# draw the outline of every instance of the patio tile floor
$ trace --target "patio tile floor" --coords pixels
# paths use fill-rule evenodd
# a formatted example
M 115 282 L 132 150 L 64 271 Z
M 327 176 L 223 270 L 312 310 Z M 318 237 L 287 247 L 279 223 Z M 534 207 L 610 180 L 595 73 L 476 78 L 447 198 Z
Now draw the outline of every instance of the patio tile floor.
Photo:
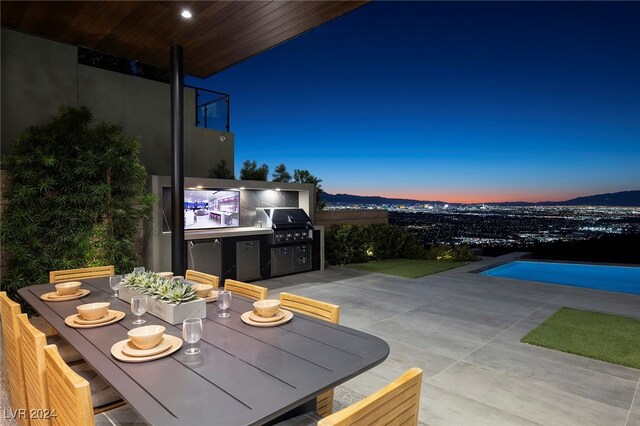
M 341 385 L 353 395 L 369 396 L 414 365 L 424 369 L 420 421 L 430 425 L 601 425 L 640 426 L 640 370 L 625 367 L 521 343 L 521 338 L 563 306 L 601 311 L 640 318 L 640 296 L 490 277 L 469 272 L 500 259 L 492 259 L 415 280 L 340 267 L 258 282 L 270 289 L 270 297 L 275 299 L 282 290 L 341 305 L 341 323 L 379 336 L 389 343 L 392 352 L 384 363 Z

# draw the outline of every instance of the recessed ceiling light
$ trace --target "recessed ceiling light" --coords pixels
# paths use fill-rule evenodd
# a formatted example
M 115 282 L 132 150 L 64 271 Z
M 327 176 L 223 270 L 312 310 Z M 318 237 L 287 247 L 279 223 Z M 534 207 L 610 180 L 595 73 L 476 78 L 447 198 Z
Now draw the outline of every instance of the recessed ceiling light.
M 181 12 L 181 16 L 186 19 L 188 19 L 192 18 L 192 14 L 188 9 L 187 11 L 186 9 Z

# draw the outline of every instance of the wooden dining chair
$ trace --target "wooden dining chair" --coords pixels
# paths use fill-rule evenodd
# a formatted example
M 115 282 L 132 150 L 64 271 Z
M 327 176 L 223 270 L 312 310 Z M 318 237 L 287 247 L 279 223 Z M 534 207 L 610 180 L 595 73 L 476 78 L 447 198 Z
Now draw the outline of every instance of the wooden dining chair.
M 48 409 L 50 405 L 49 393 L 47 385 L 45 355 L 44 349 L 47 344 L 46 336 L 30 322 L 26 314 L 20 314 L 18 318 L 21 345 L 27 396 L 30 409 Z M 125 405 L 120 396 L 100 378 L 85 364 L 69 366 L 74 372 L 90 383 L 92 409 L 97 413 Z M 35 424 L 49 425 L 50 421 L 46 419 L 32 419 L 30 423 Z M 58 356 L 68 365 L 60 355 L 58 350 Z
M 17 323 L 20 331 L 20 341 L 22 353 L 24 375 L 26 383 L 26 393 L 30 410 L 48 409 L 49 405 L 46 381 L 44 354 L 43 348 L 47 345 L 47 339 L 44 333 L 34 327 L 28 319 L 27 314 L 19 314 Z M 31 419 L 31 425 L 51 425 L 51 419 L 35 417 Z
M 371 426 L 394 425 L 417 425 L 422 379 L 422 370 L 418 368 L 411 368 L 400 377 L 379 391 L 356 403 L 320 420 L 316 425 L 321 426 L 345 426 L 354 425 Z
M 219 288 L 219 277 L 201 272 L 193 270 L 187 270 L 185 275 L 185 279 L 189 281 L 193 281 L 198 283 L 211 285 L 215 288 Z
M 310 298 L 284 292 L 280 294 L 281 307 L 331 322 L 337 324 L 339 321 L 340 307 L 337 305 L 324 302 Z
M 12 410 L 24 409 L 28 413 L 29 411 L 22 357 L 22 352 L 20 346 L 20 331 L 17 318 L 21 312 L 20 305 L 9 298 L 5 292 L 0 292 L 0 313 L 2 325 L 2 338 L 5 354 L 7 361 L 9 390 Z M 18 415 L 17 420 L 20 425 L 29 425 L 29 419 Z
M 337 324 L 339 320 L 340 306 L 305 297 L 284 292 L 280 294 L 281 307 L 293 311 L 301 313 Z M 316 412 L 319 416 L 324 417 L 331 414 L 333 411 L 334 390 L 332 389 L 322 394 L 318 395 L 316 406 Z
M 249 298 L 255 300 L 263 300 L 267 298 L 268 288 L 229 279 L 225 279 L 224 290 L 229 291 L 235 294 Z
M 115 269 L 113 265 L 109 266 L 103 266 L 73 269 L 50 271 L 49 280 L 52 283 L 56 283 L 88 278 L 105 277 L 115 275 Z
M 56 414 L 52 419 L 52 425 L 84 425 L 88 426 L 95 425 L 95 418 L 96 414 L 107 415 L 107 423 L 116 424 L 109 417 L 109 413 L 118 413 L 117 417 L 122 424 L 139 424 L 143 423 L 134 411 L 122 403 L 115 409 L 111 406 L 100 414 L 98 409 L 94 408 L 95 402 L 95 396 L 92 392 L 90 383 L 65 363 L 62 359 L 55 345 L 48 345 L 44 347 L 45 372 L 50 410 Z

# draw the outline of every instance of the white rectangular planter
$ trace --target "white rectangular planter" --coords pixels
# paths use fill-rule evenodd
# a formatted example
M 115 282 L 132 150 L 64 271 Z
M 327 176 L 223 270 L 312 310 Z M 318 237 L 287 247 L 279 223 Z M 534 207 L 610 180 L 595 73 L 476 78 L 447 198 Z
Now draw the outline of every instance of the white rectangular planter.
M 188 318 L 206 318 L 206 300 L 200 299 L 176 305 L 147 296 L 148 304 L 147 312 L 171 324 L 179 324 Z M 130 304 L 132 296 L 143 295 L 142 293 L 124 286 L 120 286 L 119 291 L 119 298 Z

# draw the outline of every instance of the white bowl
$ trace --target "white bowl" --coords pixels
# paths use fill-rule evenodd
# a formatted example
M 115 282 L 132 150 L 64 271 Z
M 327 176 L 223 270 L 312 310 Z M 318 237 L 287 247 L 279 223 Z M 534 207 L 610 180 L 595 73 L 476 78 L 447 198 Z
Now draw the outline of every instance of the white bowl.
M 192 288 L 198 296 L 198 297 L 205 298 L 210 294 L 211 290 L 213 290 L 213 286 L 212 285 L 204 284 L 192 284 L 191 286 Z
M 56 291 L 58 295 L 63 296 L 68 295 L 72 295 L 77 293 L 81 285 L 81 282 L 74 281 L 72 282 L 67 282 L 63 283 L 55 284 Z
M 98 302 L 81 305 L 76 307 L 78 313 L 81 318 L 89 321 L 98 319 L 103 317 L 107 314 L 110 303 L 108 302 Z
M 154 347 L 161 342 L 166 327 L 158 325 L 149 325 L 147 326 L 139 327 L 131 330 L 128 332 L 128 336 L 133 344 L 140 349 L 149 349 Z
M 267 299 L 265 300 L 260 300 L 253 303 L 253 306 L 257 314 L 263 317 L 271 317 L 275 315 L 278 311 L 280 307 L 281 303 L 279 300 L 273 299 Z

